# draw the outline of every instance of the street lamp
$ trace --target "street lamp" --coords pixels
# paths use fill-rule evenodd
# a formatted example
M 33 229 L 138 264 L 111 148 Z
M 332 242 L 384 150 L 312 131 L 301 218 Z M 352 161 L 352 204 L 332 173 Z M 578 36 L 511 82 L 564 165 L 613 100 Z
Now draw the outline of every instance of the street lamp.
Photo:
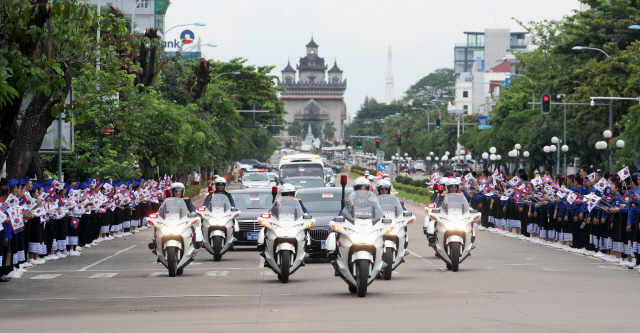
M 633 29 L 637 30 L 640 29 L 640 25 L 633 25 L 628 27 L 630 28 L 628 29 Z
M 612 135 L 611 131 L 606 130 L 602 133 L 606 141 L 599 141 L 595 143 L 595 148 L 599 150 L 604 150 L 603 155 L 607 160 L 608 168 L 608 172 L 611 172 L 612 165 L 611 164 L 612 158 L 610 158 L 612 155 L 612 151 L 609 147 L 608 142 L 611 139 Z M 619 149 L 623 149 L 626 143 L 622 140 L 618 140 L 616 143 L 616 147 Z
M 206 26 L 206 24 L 204 23 L 200 23 L 196 22 L 196 23 L 183 24 L 174 26 L 170 28 L 164 32 L 163 31 L 163 35 L 167 35 L 169 31 L 177 27 L 188 26 L 194 25 L 197 26 Z
M 526 78 L 530 82 L 532 86 L 534 85 L 531 79 L 528 77 L 524 75 L 521 74 L 509 73 L 504 74 L 507 76 L 520 76 Z M 533 90 L 532 92 L 532 103 L 536 102 L 535 101 L 535 94 Z M 532 104 L 532 111 L 534 108 L 534 104 Z
M 489 151 L 491 154 L 495 154 L 497 150 L 496 149 L 495 147 L 490 147 Z
M 242 73 L 240 72 L 226 72 L 228 73 L 223 73 L 219 74 L 212 79 L 214 80 L 220 76 L 223 75 L 229 75 L 233 74 L 234 75 L 238 75 Z
M 530 155 L 528 151 L 524 151 L 523 154 L 524 159 L 523 160 L 523 169 L 526 169 L 526 160 L 529 156 Z
M 441 110 L 437 105 L 433 104 L 432 104 L 425 103 L 421 105 L 426 106 L 432 106 L 437 108 L 439 112 L 439 117 L 442 121 Z
M 412 110 L 422 110 L 427 114 L 428 118 L 428 122 L 427 127 L 429 133 L 430 130 L 430 116 L 427 110 L 422 108 L 420 108 L 412 107 Z

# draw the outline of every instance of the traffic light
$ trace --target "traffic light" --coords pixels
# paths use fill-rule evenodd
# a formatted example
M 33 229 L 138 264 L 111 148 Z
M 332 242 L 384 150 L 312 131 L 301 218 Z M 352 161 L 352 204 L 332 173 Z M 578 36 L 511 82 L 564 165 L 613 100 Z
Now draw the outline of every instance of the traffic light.
M 347 149 L 351 149 L 352 148 L 350 144 L 350 141 L 348 140 L 346 140 L 345 145 Z
M 357 144 L 356 148 L 358 149 L 362 149 L 362 140 L 360 139 L 357 140 Z
M 440 118 L 436 118 L 436 127 L 434 128 L 439 129 L 441 128 L 441 122 Z
M 376 143 L 376 149 L 379 149 L 380 143 L 380 139 L 378 138 L 375 139 Z
M 551 107 L 550 95 L 548 94 L 544 94 L 543 93 L 541 103 L 542 107 L 542 111 L 545 115 L 546 114 L 550 113 Z
M 397 136 L 397 146 L 401 146 L 401 136 L 399 133 Z

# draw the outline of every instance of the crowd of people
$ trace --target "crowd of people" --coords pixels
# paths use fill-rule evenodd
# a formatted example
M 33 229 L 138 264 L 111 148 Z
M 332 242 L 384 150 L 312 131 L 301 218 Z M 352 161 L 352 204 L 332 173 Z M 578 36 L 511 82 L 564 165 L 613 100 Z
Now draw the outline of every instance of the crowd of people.
M 171 185 L 169 180 L 148 180 L 138 179 L 115 183 L 111 180 L 104 181 L 88 178 L 80 184 L 73 178 L 63 183 L 55 179 L 50 179 L 44 183 L 34 183 L 26 177 L 20 180 L 3 178 L 0 182 L 0 271 L 0 282 L 6 282 L 13 278 L 19 278 L 30 267 L 69 256 L 79 256 L 82 249 L 98 245 L 100 242 L 132 234 L 148 227 L 146 217 L 157 210 L 166 195 L 164 189 Z
M 468 199 L 472 207 L 481 213 L 481 220 L 478 224 L 478 228 L 584 255 L 588 255 L 633 269 L 640 267 L 639 253 L 640 233 L 640 186 L 640 174 L 631 175 L 627 167 L 616 173 L 609 173 L 591 170 L 584 166 L 577 175 L 559 175 L 552 177 L 548 174 L 531 177 L 522 169 L 517 172 L 517 176 L 510 178 L 500 171 L 490 172 L 486 170 L 479 174 L 468 172 L 460 175 L 461 191 Z M 431 184 L 437 184 L 440 178 L 440 174 L 434 173 L 431 178 Z M 444 177 L 453 177 L 456 175 L 444 175 Z

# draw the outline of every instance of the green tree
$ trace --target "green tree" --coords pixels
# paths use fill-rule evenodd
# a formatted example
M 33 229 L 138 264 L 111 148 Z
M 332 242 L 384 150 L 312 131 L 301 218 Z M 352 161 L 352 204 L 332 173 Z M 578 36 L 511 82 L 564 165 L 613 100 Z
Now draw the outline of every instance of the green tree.
M 436 99 L 440 98 L 444 95 L 452 95 L 455 84 L 454 70 L 449 68 L 440 68 L 431 73 L 419 80 L 408 89 L 405 93 L 404 100 L 407 101 L 412 100 L 429 101 L 432 99 Z
M 334 136 L 336 129 L 334 126 L 334 123 L 330 121 L 326 121 L 325 124 L 323 131 L 324 137 L 324 138 L 328 140 L 332 140 Z
M 291 136 L 295 136 L 300 137 L 300 136 L 303 131 L 303 129 L 299 121 L 298 120 L 294 120 L 294 121 L 290 123 L 287 129 L 289 135 Z

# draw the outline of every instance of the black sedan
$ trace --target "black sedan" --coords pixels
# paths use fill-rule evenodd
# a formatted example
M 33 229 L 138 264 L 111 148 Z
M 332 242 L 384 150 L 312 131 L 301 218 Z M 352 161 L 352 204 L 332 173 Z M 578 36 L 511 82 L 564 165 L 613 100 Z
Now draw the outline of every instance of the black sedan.
M 263 213 L 269 211 L 272 206 L 272 195 L 271 188 L 266 188 L 262 189 L 250 189 L 236 190 L 230 191 L 236 207 L 240 210 L 241 214 L 236 219 L 239 225 L 239 232 L 236 237 L 238 241 L 237 245 L 257 245 L 258 234 L 263 227 L 258 221 L 258 217 Z
M 342 187 L 328 187 L 326 188 L 308 188 L 302 189 L 297 192 L 296 197 L 301 199 L 303 204 L 310 214 L 316 221 L 314 225 L 309 228 L 309 235 L 311 239 L 311 243 L 306 251 L 313 257 L 326 258 L 325 242 L 332 229 L 329 225 L 329 222 L 338 215 L 341 209 Z M 349 196 L 353 190 L 349 187 L 345 189 L 345 197 Z

